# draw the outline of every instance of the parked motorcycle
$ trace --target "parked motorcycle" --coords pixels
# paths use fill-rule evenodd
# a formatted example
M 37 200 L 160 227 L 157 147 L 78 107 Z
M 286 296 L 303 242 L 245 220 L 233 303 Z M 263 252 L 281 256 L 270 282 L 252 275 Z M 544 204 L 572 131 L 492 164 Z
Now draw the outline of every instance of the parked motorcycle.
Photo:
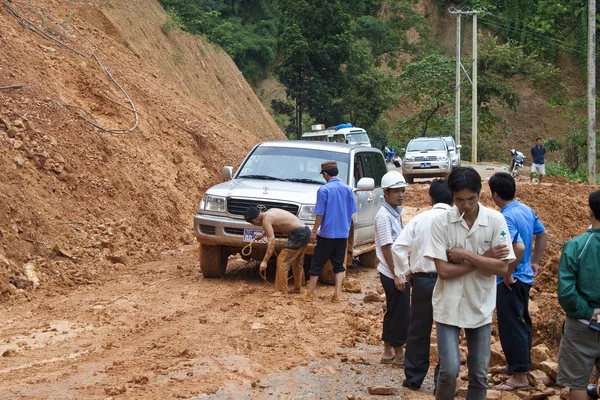
M 509 168 L 509 172 L 513 177 L 517 177 L 521 174 L 524 167 L 524 163 L 526 156 L 522 153 L 520 151 L 516 151 L 516 149 L 511 149 L 511 163 Z

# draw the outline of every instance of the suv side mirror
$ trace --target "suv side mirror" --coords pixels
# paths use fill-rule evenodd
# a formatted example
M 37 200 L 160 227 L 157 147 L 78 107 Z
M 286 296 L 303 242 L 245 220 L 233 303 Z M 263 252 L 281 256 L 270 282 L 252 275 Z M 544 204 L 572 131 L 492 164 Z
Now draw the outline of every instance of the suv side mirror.
M 461 149 L 462 147 L 462 145 L 458 145 L 457 144 L 456 149 Z
M 221 177 L 226 181 L 231 180 L 233 175 L 233 167 L 231 166 L 224 166 L 221 172 Z
M 405 148 L 401 148 L 399 151 L 402 153 L 405 153 L 406 151 L 406 149 Z
M 363 177 L 358 181 L 356 190 L 359 191 L 369 191 L 373 190 L 375 186 L 373 178 L 365 177 Z

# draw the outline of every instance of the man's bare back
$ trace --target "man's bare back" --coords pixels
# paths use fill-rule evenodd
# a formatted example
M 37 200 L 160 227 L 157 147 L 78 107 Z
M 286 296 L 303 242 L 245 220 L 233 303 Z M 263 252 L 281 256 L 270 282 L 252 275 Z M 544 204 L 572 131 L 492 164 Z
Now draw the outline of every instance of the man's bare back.
M 290 233 L 296 229 L 304 227 L 305 225 L 301 220 L 294 215 L 287 211 L 281 209 L 273 208 L 268 210 L 263 213 L 262 227 L 267 231 L 266 225 L 271 225 L 274 232 L 285 233 Z

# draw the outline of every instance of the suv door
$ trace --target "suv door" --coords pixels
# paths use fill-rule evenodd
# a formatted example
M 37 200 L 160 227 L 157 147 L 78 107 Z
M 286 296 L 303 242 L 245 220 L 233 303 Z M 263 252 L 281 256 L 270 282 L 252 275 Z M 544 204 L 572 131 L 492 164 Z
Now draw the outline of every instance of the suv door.
M 382 177 L 387 171 L 383 157 L 379 154 L 375 152 L 357 152 L 354 156 L 354 177 L 353 188 L 356 189 L 356 185 L 359 180 L 364 177 L 373 178 L 375 183 L 375 189 L 369 192 L 355 191 L 357 210 L 355 225 L 354 245 L 358 245 L 373 241 L 374 233 L 374 218 L 381 205 L 382 199 L 381 181 Z

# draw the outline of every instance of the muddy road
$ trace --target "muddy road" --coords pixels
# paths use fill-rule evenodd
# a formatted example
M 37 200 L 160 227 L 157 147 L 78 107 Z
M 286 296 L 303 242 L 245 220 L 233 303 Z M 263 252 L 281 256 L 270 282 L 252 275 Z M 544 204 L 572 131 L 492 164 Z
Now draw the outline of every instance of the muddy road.
M 193 398 L 211 399 L 312 398 L 344 398 L 348 395 L 367 396 L 367 386 L 391 386 L 400 388 L 403 374 L 401 369 L 379 364 L 380 350 L 378 337 L 382 318 L 382 302 L 363 303 L 365 293 L 376 293 L 379 283 L 375 269 L 350 268 L 348 278 L 361 280 L 363 293 L 355 294 L 345 293 L 346 301 L 336 305 L 328 301 L 334 289 L 330 286 L 319 286 L 317 301 L 308 304 L 289 298 L 271 297 L 273 276 L 266 285 L 253 267 L 232 261 L 225 279 L 204 280 L 197 268 L 197 246 L 186 246 L 153 262 L 136 266 L 100 283 L 60 294 L 40 288 L 30 295 L 31 301 L 3 308 L 0 334 L 0 399 L 103 399 L 109 397 L 138 399 Z M 431 382 L 427 382 L 423 391 L 431 393 Z M 411 398 L 429 398 L 417 392 Z
M 369 385 L 395 387 L 399 393 L 395 398 L 432 399 L 432 382 L 430 377 L 418 393 L 402 388 L 403 370 L 379 363 L 381 352 L 380 334 L 383 311 L 382 290 L 376 270 L 358 266 L 349 267 L 347 279 L 360 287 L 360 293 L 344 292 L 343 303 L 330 303 L 333 286 L 318 285 L 316 302 L 309 304 L 295 300 L 295 296 L 273 298 L 273 268 L 266 283 L 258 276 L 257 264 L 230 258 L 228 272 L 223 279 L 211 280 L 203 278 L 198 266 L 197 245 L 186 245 L 161 254 L 150 262 L 117 264 L 109 271 L 93 265 L 80 265 L 95 278 L 67 286 L 58 278 L 49 279 L 35 289 L 25 288 L 0 303 L 0 399 L 100 399 L 113 398 L 142 399 L 318 399 L 375 398 L 367 393 Z M 518 197 L 533 208 L 545 224 L 551 238 L 563 242 L 584 231 L 589 223 L 586 218 L 587 197 L 594 187 L 550 180 L 542 185 L 519 184 Z M 540 272 L 533 289 L 534 346 L 543 343 L 555 354 L 560 336 L 561 311 L 556 300 L 556 273 L 561 246 L 549 245 L 542 259 Z M 409 185 L 403 215 L 405 221 L 427 208 L 427 184 Z M 490 206 L 489 192 L 485 184 L 481 202 Z

